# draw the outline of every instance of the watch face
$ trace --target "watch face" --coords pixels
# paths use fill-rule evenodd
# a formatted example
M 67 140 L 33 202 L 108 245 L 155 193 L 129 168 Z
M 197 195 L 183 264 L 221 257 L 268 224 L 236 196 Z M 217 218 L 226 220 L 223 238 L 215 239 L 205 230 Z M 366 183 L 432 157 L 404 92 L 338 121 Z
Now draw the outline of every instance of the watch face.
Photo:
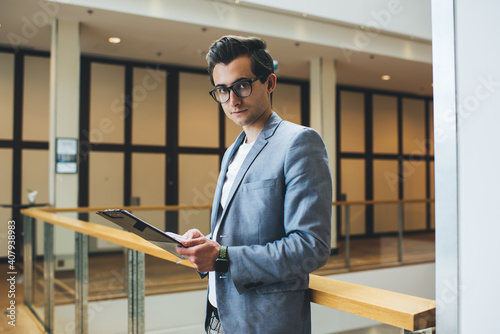
M 228 271 L 229 267 L 229 261 L 226 259 L 217 258 L 215 264 L 215 271 L 221 273 L 225 273 Z

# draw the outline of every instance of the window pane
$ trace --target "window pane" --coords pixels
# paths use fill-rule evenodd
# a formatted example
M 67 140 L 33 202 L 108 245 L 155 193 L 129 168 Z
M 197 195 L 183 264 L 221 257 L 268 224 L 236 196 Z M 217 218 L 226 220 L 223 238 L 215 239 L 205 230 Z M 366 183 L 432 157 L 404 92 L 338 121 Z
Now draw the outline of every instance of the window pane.
M 124 92 L 124 80 L 125 70 L 124 66 L 113 65 L 97 63 L 91 63 L 91 70 L 90 99 L 90 123 L 89 138 L 92 143 L 124 143 L 124 138 L 125 101 Z
M 214 101 L 208 92 L 213 88 L 207 75 L 187 73 L 180 73 L 179 80 L 180 84 L 179 91 L 179 145 L 187 147 L 219 147 L 219 104 Z
M 373 164 L 374 172 L 374 200 L 398 200 L 398 160 L 374 160 Z M 374 232 L 379 233 L 384 232 L 397 231 L 398 226 L 397 221 L 398 208 L 397 204 L 374 204 Z
M 403 162 L 403 175 L 404 199 L 424 199 L 426 196 L 426 172 L 425 164 L 423 161 L 407 160 Z M 406 230 L 411 230 L 426 229 L 426 203 L 405 203 L 404 225 Z
M 165 205 L 165 154 L 136 153 L 132 153 L 132 197 L 139 197 L 141 206 L 161 206 Z M 143 219 L 164 231 L 165 226 L 165 211 L 157 210 L 155 211 L 140 211 L 136 213 Z
M 403 99 L 403 154 L 422 155 L 426 153 L 425 146 L 425 100 L 410 99 Z
M 365 161 L 356 159 L 341 159 L 341 176 L 342 194 L 346 194 L 346 200 L 349 201 L 365 200 Z M 361 234 L 365 233 L 365 205 L 350 205 L 350 228 L 351 234 Z M 342 233 L 344 234 L 345 227 L 344 222 L 344 218 L 342 218 Z
M 13 139 L 13 113 L 14 91 L 14 55 L 12 54 L 0 52 L 0 103 L 2 110 L 0 113 L 0 139 Z
M 381 95 L 373 95 L 373 151 L 376 153 L 398 153 L 398 141 L 397 118 L 397 99 L 396 97 Z
M 186 205 L 211 205 L 212 203 L 217 182 L 219 167 L 219 157 L 215 155 L 185 154 L 179 155 L 179 203 Z M 210 232 L 210 209 L 200 211 L 198 210 L 181 210 L 179 217 L 179 233 L 183 233 L 192 228 L 198 228 L 202 233 L 207 234 Z
M 225 116 L 225 147 L 228 148 L 236 139 L 239 134 L 243 131 L 242 127 L 237 125 L 231 120 Z
M 22 204 L 29 204 L 27 196 L 29 190 L 27 189 L 39 191 L 36 197 L 36 203 L 49 203 L 49 185 L 48 181 L 49 169 L 49 154 L 48 150 L 32 150 L 24 149 L 22 153 Z
M 110 208 L 123 205 L 123 200 L 124 166 L 124 153 L 106 152 L 92 152 L 89 153 L 89 206 L 109 206 Z
M 166 71 L 162 71 L 149 68 L 133 68 L 133 87 L 132 94 L 133 98 L 132 109 L 132 140 L 133 144 L 152 145 L 165 145 L 166 141 Z
M 273 110 L 283 119 L 297 124 L 301 124 L 301 87 L 298 85 L 278 83 L 273 93 Z
M 49 100 L 50 78 L 50 58 L 39 57 L 25 56 L 24 80 L 23 103 L 23 140 L 49 141 Z
M 340 103 L 341 149 L 342 152 L 365 152 L 365 128 L 364 123 L 365 119 L 364 114 L 364 93 L 342 91 L 340 94 Z

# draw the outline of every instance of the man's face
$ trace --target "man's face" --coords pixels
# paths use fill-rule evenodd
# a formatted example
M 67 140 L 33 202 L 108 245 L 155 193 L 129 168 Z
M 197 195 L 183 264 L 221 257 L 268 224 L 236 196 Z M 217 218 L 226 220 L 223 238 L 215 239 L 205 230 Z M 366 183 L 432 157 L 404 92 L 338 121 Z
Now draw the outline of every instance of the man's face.
M 252 83 L 252 93 L 246 97 L 239 97 L 232 91 L 230 91 L 230 97 L 228 101 L 222 104 L 226 116 L 240 126 L 245 127 L 251 127 L 260 124 L 263 126 L 269 117 L 264 117 L 271 114 L 270 94 L 274 88 L 275 81 L 269 85 L 269 78 L 263 83 L 259 80 Z M 252 73 L 250 57 L 242 56 L 237 58 L 227 65 L 220 63 L 216 65 L 213 70 L 213 77 L 215 86 L 230 86 L 234 83 L 243 79 L 252 79 L 256 76 Z M 270 75 L 274 77 L 274 74 Z

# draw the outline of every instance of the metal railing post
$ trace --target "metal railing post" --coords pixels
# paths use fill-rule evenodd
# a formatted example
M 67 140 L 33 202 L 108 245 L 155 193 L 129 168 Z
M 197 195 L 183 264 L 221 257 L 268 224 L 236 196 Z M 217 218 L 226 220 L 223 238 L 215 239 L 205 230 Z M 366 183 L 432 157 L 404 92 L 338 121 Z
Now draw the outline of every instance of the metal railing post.
M 144 334 L 145 332 L 144 312 L 145 290 L 145 268 L 144 261 L 145 257 L 144 253 L 130 249 L 127 250 L 128 256 L 128 279 L 127 283 L 128 293 L 128 334 Z
M 75 333 L 82 334 L 88 334 L 88 235 L 75 232 Z
M 44 302 L 45 306 L 44 311 L 44 325 L 46 332 L 52 333 L 54 328 L 54 290 L 55 268 L 55 260 L 53 243 L 54 239 L 54 225 L 45 222 L 44 225 Z
M 32 305 L 34 300 L 34 288 L 33 283 L 34 279 L 33 275 L 34 271 L 34 260 L 35 256 L 34 251 L 35 250 L 34 243 L 35 219 L 28 216 L 23 216 L 24 253 L 23 255 L 24 269 L 24 303 L 27 305 Z
M 398 203 L 398 260 L 401 264 L 403 261 L 403 240 L 404 220 L 404 203 Z
M 345 205 L 345 265 L 346 269 L 350 269 L 350 207 L 349 205 Z

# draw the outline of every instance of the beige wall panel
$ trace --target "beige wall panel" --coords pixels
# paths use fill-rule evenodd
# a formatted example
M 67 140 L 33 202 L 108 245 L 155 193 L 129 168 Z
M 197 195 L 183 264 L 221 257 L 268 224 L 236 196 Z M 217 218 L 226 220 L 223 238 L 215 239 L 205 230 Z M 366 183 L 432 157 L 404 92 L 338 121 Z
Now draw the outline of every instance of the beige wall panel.
M 421 161 L 414 161 L 408 160 L 403 162 L 403 165 L 404 199 L 424 199 L 426 194 L 426 188 L 425 163 Z M 426 225 L 426 203 L 405 203 L 404 218 L 404 222 L 405 230 L 425 229 Z
M 219 147 L 219 104 L 215 102 L 208 93 L 213 88 L 210 83 L 208 75 L 185 73 L 180 73 L 179 78 L 180 85 L 179 92 L 179 145 L 186 147 Z
M 9 53 L 4 53 L 0 52 L 0 111 L 0 139 L 13 139 L 13 113 L 14 91 L 14 55 Z
M 341 152 L 365 152 L 365 128 L 364 123 L 365 119 L 364 114 L 364 93 L 341 91 L 340 96 L 341 138 Z
M 398 200 L 398 160 L 373 160 L 374 176 L 374 200 Z M 397 221 L 398 209 L 397 204 L 376 204 L 374 207 L 374 232 L 377 233 L 397 231 L 398 225 Z
M 22 153 L 22 204 L 28 204 L 27 193 L 28 195 L 28 189 L 39 191 L 36 198 L 36 203 L 49 203 L 48 192 L 49 186 L 48 182 L 49 168 L 49 154 L 48 150 L 31 150 L 25 149 Z
M 373 97 L 373 149 L 374 153 L 397 153 L 398 151 L 397 111 L 397 98 L 392 96 L 378 95 L 374 94 Z
M 12 202 L 12 149 L 0 148 L 0 160 L 2 163 L 2 171 L 0 174 L 0 204 L 11 204 Z M 7 245 L 7 235 L 8 237 L 7 223 L 12 217 L 12 210 L 9 208 L 0 208 L 0 226 L 2 226 L 0 230 L 0 245 Z M 1 247 L 0 252 L 0 258 L 8 256 L 7 247 Z M 20 224 L 23 222 L 15 222 Z
M 179 157 L 179 203 L 187 205 L 211 205 L 213 200 L 219 169 L 219 157 L 214 155 L 181 154 Z M 185 210 L 180 212 L 179 219 L 179 233 L 183 233 L 192 228 L 196 228 L 206 235 L 210 232 L 210 210 Z
M 273 110 L 283 119 L 297 124 L 301 124 L 301 87 L 298 85 L 279 83 L 279 81 L 273 94 Z
M 125 100 L 124 93 L 125 67 L 120 65 L 113 65 L 97 63 L 91 63 L 91 70 L 90 101 L 90 131 L 89 135 L 91 143 L 124 143 Z
M 403 113 L 403 127 L 403 154 L 422 155 L 426 153 L 425 146 L 426 141 L 425 134 L 425 101 L 415 99 L 405 98 L 402 103 Z
M 133 68 L 133 89 L 132 93 L 133 97 L 132 110 L 133 115 L 132 120 L 132 143 L 141 145 L 166 145 L 166 71 L 154 70 L 150 68 Z
M 49 93 L 50 71 L 50 59 L 45 57 L 41 57 L 25 56 L 24 80 L 23 103 L 23 140 L 49 141 L 49 101 L 50 97 Z
M 160 206 L 165 205 L 165 154 L 138 153 L 132 153 L 132 197 L 139 197 L 141 206 L 157 205 Z M 164 211 L 142 211 L 135 213 L 146 221 L 163 230 L 165 226 L 165 216 Z
M 365 200 L 365 164 L 364 160 L 352 159 L 341 159 L 341 181 L 342 193 L 347 195 L 347 201 Z M 365 233 L 365 205 L 350 205 L 350 225 L 351 234 L 361 234 Z M 342 232 L 344 235 L 345 226 L 344 221 L 344 213 L 342 213 L 342 218 L 341 222 L 342 226 Z M 342 208 L 342 212 L 344 212 L 344 208 Z
M 89 152 L 89 206 L 108 206 L 112 208 L 123 206 L 123 195 L 124 189 L 123 185 L 124 177 L 124 154 L 112 152 Z M 89 216 L 90 221 L 97 221 L 93 215 Z M 106 220 L 98 218 L 99 224 Z M 109 223 L 108 226 L 117 227 L 113 224 Z

